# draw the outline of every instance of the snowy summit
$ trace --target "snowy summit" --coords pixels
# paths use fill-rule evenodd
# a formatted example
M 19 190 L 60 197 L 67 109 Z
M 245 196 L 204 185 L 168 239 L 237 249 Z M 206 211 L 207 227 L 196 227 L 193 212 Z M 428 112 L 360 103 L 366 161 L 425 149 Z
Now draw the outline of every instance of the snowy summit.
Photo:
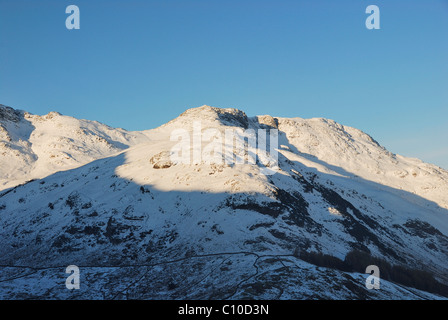
M 130 132 L 93 121 L 80 120 L 54 112 L 40 116 L 0 105 L 0 279 L 0 298 L 81 299 L 338 299 L 356 298 L 371 299 L 426 299 L 443 298 L 448 295 L 448 172 L 440 167 L 389 152 L 365 132 L 325 119 L 280 118 L 268 115 L 249 117 L 239 109 L 223 109 L 207 106 L 190 109 L 160 127 L 140 132 Z M 182 129 L 191 139 L 187 149 L 194 155 L 197 150 L 192 143 L 199 133 L 203 135 L 212 128 L 224 140 L 226 130 L 276 130 L 278 136 L 276 174 L 266 175 L 258 163 L 210 163 L 206 161 L 176 162 L 171 157 L 173 148 L 179 141 L 173 139 L 173 131 Z M 383 268 L 380 290 L 368 290 L 365 286 L 367 264 L 381 263 Z M 79 265 L 84 279 L 80 290 L 69 291 L 63 284 L 68 265 Z M 248 154 L 233 147 L 230 155 L 247 159 Z M 200 140 L 200 153 L 207 149 L 207 141 Z

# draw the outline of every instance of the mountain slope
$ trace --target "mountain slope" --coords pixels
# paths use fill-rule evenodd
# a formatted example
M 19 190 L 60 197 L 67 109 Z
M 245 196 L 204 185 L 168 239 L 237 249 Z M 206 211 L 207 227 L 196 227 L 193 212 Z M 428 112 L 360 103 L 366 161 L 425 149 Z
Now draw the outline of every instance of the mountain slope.
M 145 132 L 144 141 L 118 154 L 0 192 L 0 266 L 0 298 L 7 299 L 26 297 L 43 298 L 224 299 L 259 298 L 272 299 L 345 298 L 380 299 L 434 299 L 440 296 L 383 280 L 381 290 L 366 290 L 365 276 L 355 270 L 311 264 L 306 254 L 324 254 L 343 261 L 350 252 L 360 252 L 383 259 L 392 265 L 430 271 L 439 283 L 448 284 L 448 210 L 442 207 L 444 198 L 436 192 L 411 193 L 395 171 L 404 168 L 409 172 L 423 168 L 414 178 L 418 186 L 427 183 L 447 187 L 447 172 L 433 166 L 391 154 L 362 132 L 322 119 L 286 119 L 264 116 L 249 118 L 240 110 L 202 107 L 189 110 L 161 127 Z M 171 162 L 167 155 L 177 142 L 170 139 L 173 129 L 182 128 L 193 134 L 196 121 L 201 121 L 201 129 L 213 128 L 224 133 L 228 128 L 242 129 L 279 128 L 279 157 L 277 173 L 265 176 L 259 164 L 217 164 L 204 161 L 188 164 Z M 69 265 L 79 265 L 83 277 L 81 290 L 66 290 L 64 268 Z M 383 172 L 369 171 L 376 162 Z
M 33 115 L 29 113 L 0 105 L 0 190 L 5 189 L 36 178 L 41 178 L 58 171 L 74 168 L 100 158 L 115 154 L 129 147 L 147 140 L 144 132 L 128 132 L 122 129 L 115 129 L 94 121 L 80 120 L 53 112 L 43 116 Z
M 320 165 L 343 175 L 352 177 L 357 176 L 363 179 L 415 194 L 431 201 L 448 210 L 448 183 L 448 171 L 434 165 L 426 163 L 418 159 L 410 158 L 394 154 L 388 151 L 368 135 L 357 129 L 341 125 L 331 120 L 319 118 L 313 119 L 303 119 L 299 118 L 289 119 L 278 118 L 279 129 L 284 132 L 289 143 L 295 147 L 297 159 L 316 167 Z

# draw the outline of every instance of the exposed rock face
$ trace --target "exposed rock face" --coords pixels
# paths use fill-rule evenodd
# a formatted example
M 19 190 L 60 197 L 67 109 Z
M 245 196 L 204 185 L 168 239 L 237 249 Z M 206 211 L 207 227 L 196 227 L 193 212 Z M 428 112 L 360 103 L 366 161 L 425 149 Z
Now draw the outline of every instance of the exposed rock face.
M 4 121 L 19 122 L 21 117 L 23 116 L 21 111 L 13 109 L 13 108 L 6 106 L 0 104 L 0 121 Z
M 273 118 L 272 116 L 266 115 L 264 116 L 257 116 L 257 119 L 260 124 L 265 125 L 269 128 L 278 129 L 278 120 Z
M 173 164 L 171 160 L 170 159 L 170 152 L 168 151 L 162 151 L 154 156 L 150 159 L 150 163 L 153 164 L 153 168 L 156 169 L 165 169 L 171 167 Z
M 249 128 L 248 127 L 248 120 L 247 116 L 243 111 L 236 109 L 219 109 L 214 111 L 218 112 L 217 113 L 219 118 L 222 122 L 224 124 L 236 126 L 239 126 L 245 129 Z

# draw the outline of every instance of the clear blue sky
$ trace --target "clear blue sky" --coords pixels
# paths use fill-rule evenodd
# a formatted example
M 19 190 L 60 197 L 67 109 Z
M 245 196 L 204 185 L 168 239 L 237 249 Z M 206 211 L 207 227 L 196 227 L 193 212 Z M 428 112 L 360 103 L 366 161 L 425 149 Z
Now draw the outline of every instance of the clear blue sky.
M 243 110 L 250 116 L 261 114 L 288 117 L 324 117 L 364 130 L 393 152 L 416 157 L 448 168 L 448 0 L 314 0 L 302 1 L 268 0 L 173 0 L 147 1 L 64 0 L 42 1 L 0 0 L 0 103 L 37 114 L 45 114 L 53 110 L 72 116 L 100 121 L 112 126 L 135 130 L 153 128 L 175 117 L 186 109 L 206 104 L 218 107 L 235 107 Z M 81 30 L 67 30 L 65 26 L 65 7 L 71 4 L 79 6 L 81 14 Z M 381 10 L 381 30 L 366 30 L 366 6 L 376 4 Z

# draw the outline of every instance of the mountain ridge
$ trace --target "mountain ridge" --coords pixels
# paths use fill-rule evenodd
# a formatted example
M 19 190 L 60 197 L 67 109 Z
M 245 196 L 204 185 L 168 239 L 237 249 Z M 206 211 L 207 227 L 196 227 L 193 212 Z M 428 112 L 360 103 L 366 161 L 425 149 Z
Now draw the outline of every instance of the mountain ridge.
M 447 186 L 446 173 L 428 165 L 392 154 L 380 146 L 369 136 L 356 129 L 340 125 L 331 120 L 294 118 L 289 119 L 266 116 L 249 117 L 237 109 L 215 109 L 205 106 L 190 111 L 160 127 L 145 132 L 143 141 L 80 166 L 0 191 L 0 241 L 5 244 L 0 250 L 0 278 L 4 279 L 0 288 L 0 296 L 4 298 L 23 296 L 43 298 L 111 298 L 164 299 L 168 298 L 219 299 L 261 298 L 274 299 L 353 298 L 382 299 L 386 298 L 433 299 L 441 297 L 383 280 L 384 290 L 367 291 L 362 273 L 344 271 L 326 266 L 314 266 L 300 257 L 301 253 L 330 255 L 343 261 L 350 252 L 357 251 L 384 259 L 388 264 L 429 271 L 441 283 L 448 284 L 448 212 L 438 189 L 417 193 L 419 186 L 427 184 Z M 278 170 L 274 175 L 263 175 L 259 164 L 197 163 L 172 163 L 166 156 L 176 142 L 170 139 L 171 130 L 181 128 L 193 134 L 195 121 L 200 121 L 204 130 L 213 127 L 222 132 L 230 128 L 250 129 L 275 128 L 279 129 Z M 72 294 L 61 284 L 64 274 L 53 272 L 71 264 L 78 265 L 86 274 L 86 289 Z M 24 278 L 34 284 L 31 292 L 25 293 L 23 284 Z

